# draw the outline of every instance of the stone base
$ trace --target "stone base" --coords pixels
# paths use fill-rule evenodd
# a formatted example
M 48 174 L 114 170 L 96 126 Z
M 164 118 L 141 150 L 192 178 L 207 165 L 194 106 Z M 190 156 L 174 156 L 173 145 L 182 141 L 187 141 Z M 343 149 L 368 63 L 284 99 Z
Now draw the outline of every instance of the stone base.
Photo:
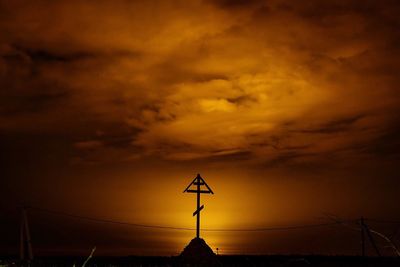
M 199 238 L 195 238 L 190 241 L 190 242 L 184 249 L 180 255 L 181 262 L 188 264 L 192 264 L 208 266 L 212 266 L 216 265 L 218 261 L 217 260 L 216 255 L 213 251 L 206 243 L 203 239 Z

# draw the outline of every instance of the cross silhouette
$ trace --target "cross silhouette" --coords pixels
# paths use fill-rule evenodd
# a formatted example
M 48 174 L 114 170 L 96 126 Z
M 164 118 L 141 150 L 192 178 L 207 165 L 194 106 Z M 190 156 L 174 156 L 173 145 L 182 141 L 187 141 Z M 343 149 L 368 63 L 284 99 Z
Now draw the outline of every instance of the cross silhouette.
M 197 195 L 197 208 L 195 212 L 194 211 L 193 216 L 197 216 L 196 231 L 196 237 L 199 238 L 200 236 L 200 211 L 204 208 L 204 204 L 200 206 L 200 194 L 214 194 L 212 190 L 211 189 L 200 175 L 201 174 L 197 174 L 196 178 L 190 183 L 184 191 L 183 193 L 196 193 Z M 204 189 L 200 188 L 202 187 L 206 187 Z M 195 187 L 195 189 L 191 188 Z

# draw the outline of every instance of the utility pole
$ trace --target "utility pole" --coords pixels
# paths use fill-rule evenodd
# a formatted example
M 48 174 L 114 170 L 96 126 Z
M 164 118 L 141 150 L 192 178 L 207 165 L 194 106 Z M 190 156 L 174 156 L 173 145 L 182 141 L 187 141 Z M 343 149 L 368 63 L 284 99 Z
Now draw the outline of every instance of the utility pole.
M 365 236 L 364 223 L 364 219 L 365 218 L 361 217 L 360 222 L 361 235 L 362 249 L 362 257 L 365 257 Z
M 212 190 L 211 189 L 200 175 L 201 174 L 197 174 L 196 178 L 191 182 L 183 192 L 184 193 L 196 193 L 197 195 L 197 206 L 196 210 L 193 214 L 193 216 L 197 216 L 196 221 L 196 238 L 200 238 L 200 211 L 204 208 L 204 204 L 200 206 L 200 194 L 214 194 Z M 201 189 L 202 186 L 205 186 L 205 189 Z M 194 187 L 195 189 L 192 188 Z
M 368 237 L 378 256 L 381 256 L 381 254 L 372 235 L 372 234 L 368 226 L 365 222 L 363 218 L 361 218 L 361 231 L 365 231 L 366 232 Z
M 28 220 L 27 216 L 26 207 L 22 207 L 21 212 L 20 236 L 20 257 L 21 261 L 26 259 L 26 255 L 29 262 L 34 259 L 33 258 L 33 254 L 32 249 L 30 232 Z M 27 249 L 27 254 L 26 252 Z

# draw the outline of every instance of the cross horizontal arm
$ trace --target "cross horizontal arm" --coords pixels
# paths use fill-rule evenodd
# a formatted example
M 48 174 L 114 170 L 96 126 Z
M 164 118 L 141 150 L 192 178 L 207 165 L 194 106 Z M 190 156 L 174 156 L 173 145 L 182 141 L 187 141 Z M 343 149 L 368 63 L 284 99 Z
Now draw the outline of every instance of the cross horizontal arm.
M 213 192 L 211 191 L 201 190 L 197 191 L 199 190 L 187 190 L 184 192 L 193 193 L 199 193 L 197 192 L 202 193 L 213 194 Z

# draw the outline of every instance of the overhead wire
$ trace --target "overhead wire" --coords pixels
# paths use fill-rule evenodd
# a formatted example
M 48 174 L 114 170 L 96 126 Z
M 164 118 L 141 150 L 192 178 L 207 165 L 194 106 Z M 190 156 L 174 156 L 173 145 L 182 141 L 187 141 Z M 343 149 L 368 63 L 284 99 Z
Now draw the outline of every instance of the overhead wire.
M 390 220 L 384 220 L 373 218 L 365 218 L 364 220 L 371 222 L 378 223 L 393 224 L 400 224 L 400 221 Z
M 105 223 L 124 225 L 147 228 L 163 229 L 180 230 L 194 230 L 193 228 L 177 227 L 168 226 L 156 225 L 141 224 L 128 222 L 124 222 L 106 219 L 97 218 L 85 216 L 77 215 L 60 211 L 58 211 L 47 209 L 29 206 L 27 208 L 48 213 L 64 216 L 90 221 Z
M 127 222 L 118 221 L 114 220 L 97 218 L 79 215 L 53 210 L 36 207 L 30 206 L 26 208 L 47 213 L 79 219 L 84 220 L 102 223 L 106 223 L 124 225 L 146 228 L 161 229 L 176 230 L 191 231 L 196 230 L 195 228 L 166 226 L 160 225 L 143 224 Z M 308 224 L 289 226 L 268 227 L 256 228 L 234 228 L 228 229 L 208 228 L 202 229 L 202 231 L 213 232 L 253 232 L 276 231 L 291 230 L 312 228 L 330 226 L 337 225 L 341 222 L 329 222 L 331 223 Z

